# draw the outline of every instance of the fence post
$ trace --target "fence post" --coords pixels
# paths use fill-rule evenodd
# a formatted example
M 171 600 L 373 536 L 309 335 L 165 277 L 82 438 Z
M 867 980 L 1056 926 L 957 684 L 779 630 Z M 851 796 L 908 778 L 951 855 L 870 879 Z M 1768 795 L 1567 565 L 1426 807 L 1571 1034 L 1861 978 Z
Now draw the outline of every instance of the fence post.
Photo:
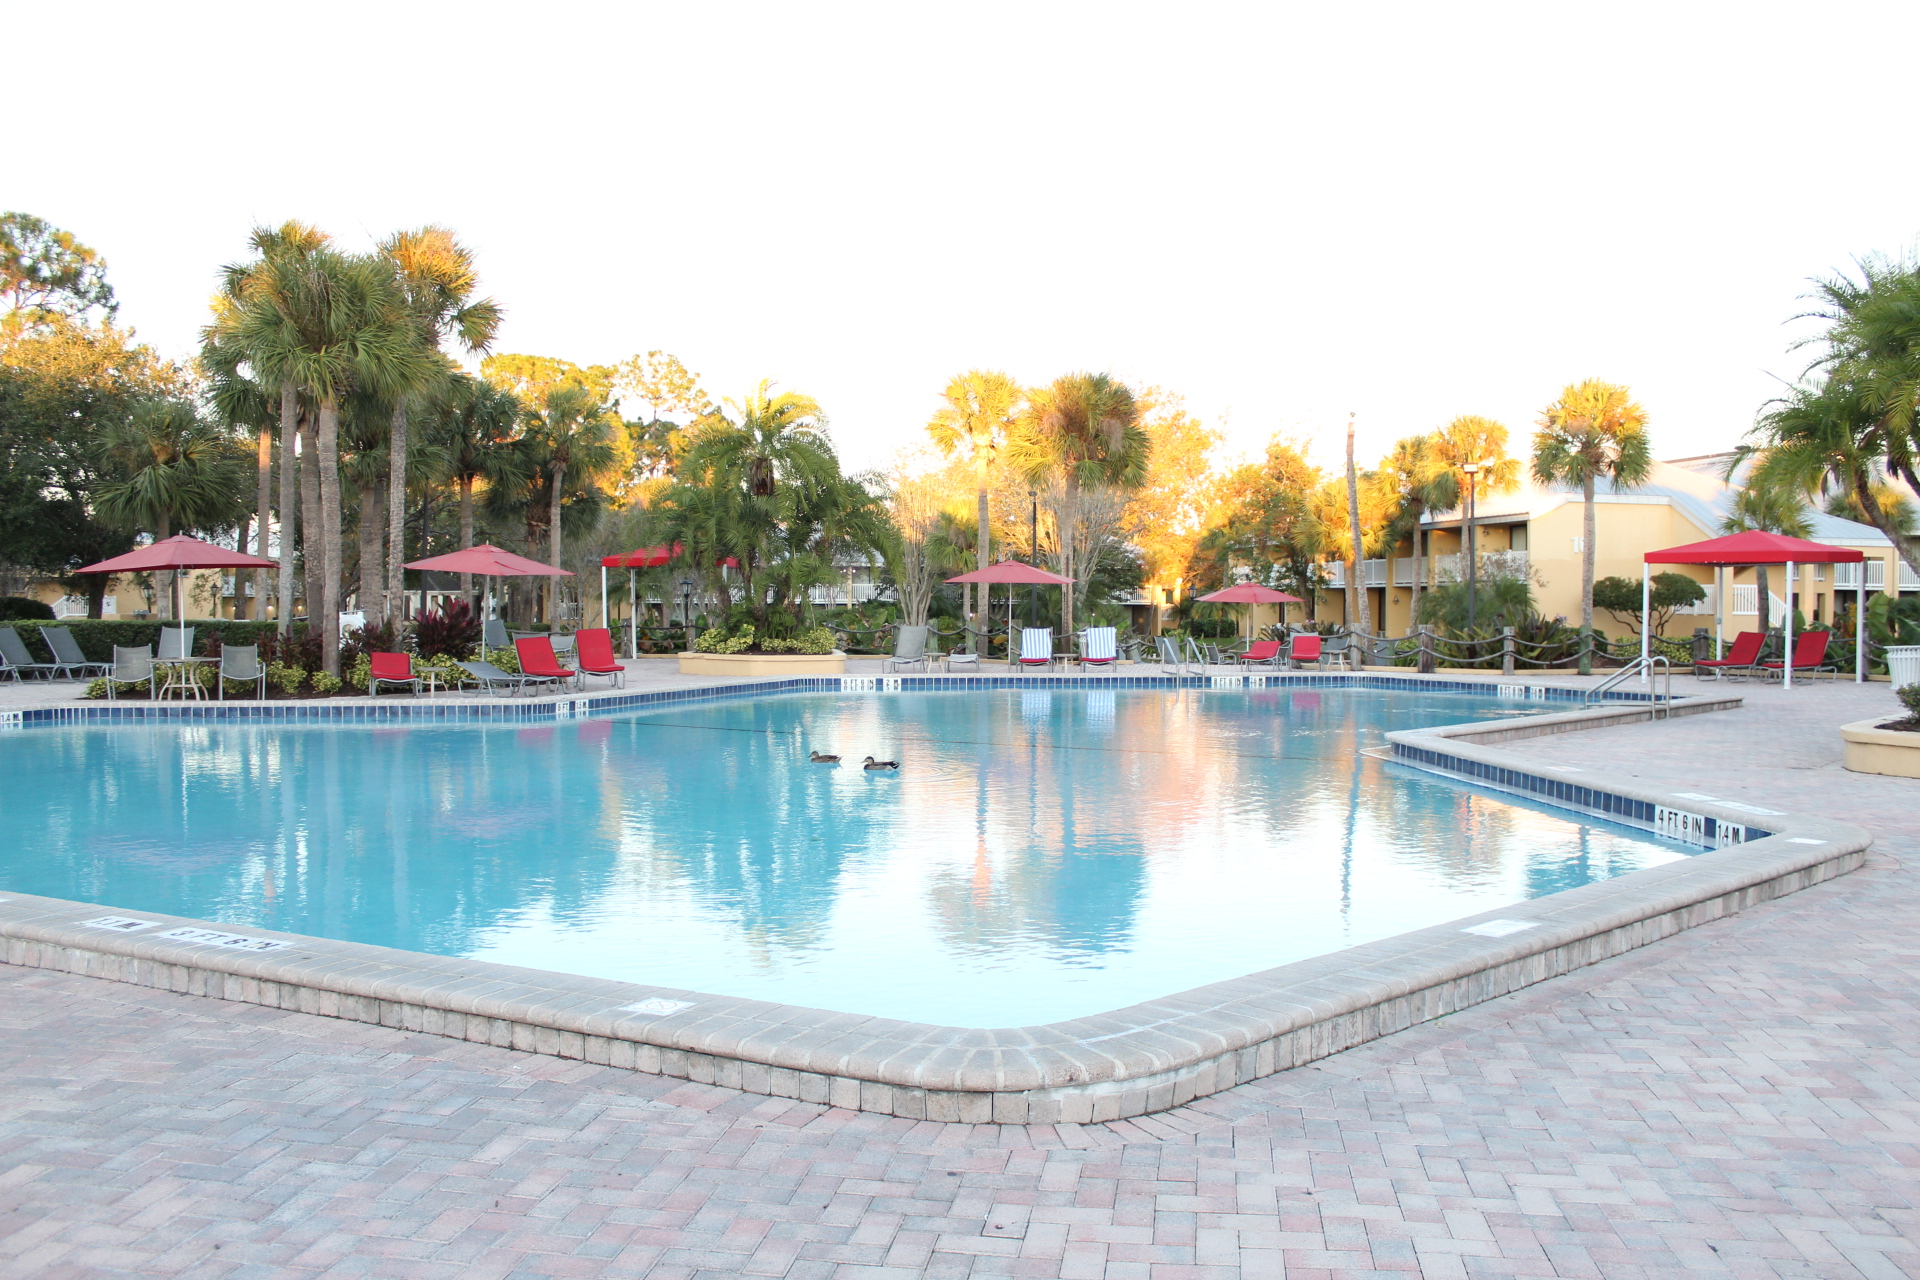
M 1692 645 L 1692 658 L 1695 663 L 1707 658 L 1716 658 L 1720 655 L 1712 653 L 1712 640 L 1711 635 L 1707 628 L 1698 627 L 1693 630 Z
M 1433 674 L 1435 670 L 1435 658 L 1432 640 L 1432 630 L 1430 624 L 1422 624 L 1417 630 L 1418 646 L 1417 671 L 1422 674 Z
M 1503 675 L 1507 677 L 1514 677 L 1516 664 L 1516 642 L 1515 627 L 1505 625 L 1502 629 L 1503 653 Z

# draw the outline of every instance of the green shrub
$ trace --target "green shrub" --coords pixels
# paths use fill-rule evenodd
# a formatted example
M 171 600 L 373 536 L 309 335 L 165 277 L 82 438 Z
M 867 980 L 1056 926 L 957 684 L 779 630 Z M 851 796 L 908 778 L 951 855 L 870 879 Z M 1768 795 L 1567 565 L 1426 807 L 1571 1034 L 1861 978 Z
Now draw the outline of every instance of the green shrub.
M 509 674 L 519 674 L 520 668 L 516 649 L 510 646 L 486 650 L 483 659 Z
M 736 654 L 744 652 L 754 645 L 753 627 L 748 623 L 737 635 L 730 637 L 722 627 L 711 628 L 699 635 L 694 647 L 697 652 L 721 654 Z
M 1895 691 L 1895 695 L 1913 718 L 1920 719 L 1920 684 L 1915 684 L 1902 687 Z
M 279 688 L 281 692 L 290 697 L 296 696 L 308 680 L 308 672 L 303 668 L 282 663 L 273 663 L 268 666 L 269 683 Z
M 369 688 L 371 677 L 371 665 L 369 656 L 365 651 L 354 656 L 344 676 L 345 683 L 356 689 L 365 690 Z
M 311 674 L 311 683 L 315 693 L 321 696 L 331 696 L 339 692 L 343 685 L 342 679 L 323 671 Z
M 0 598 L 0 620 L 53 620 L 56 616 L 52 606 L 28 597 L 8 596 Z

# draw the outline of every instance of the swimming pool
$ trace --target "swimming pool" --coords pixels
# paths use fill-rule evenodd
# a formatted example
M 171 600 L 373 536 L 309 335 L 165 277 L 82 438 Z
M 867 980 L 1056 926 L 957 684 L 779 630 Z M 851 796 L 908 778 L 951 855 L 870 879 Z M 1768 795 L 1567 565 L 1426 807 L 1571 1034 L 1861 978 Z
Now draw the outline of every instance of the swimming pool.
M 1506 704 L 1477 694 L 1361 690 L 1022 690 L 795 695 L 676 705 L 639 714 L 525 727 L 128 727 L 43 729 L 0 736 L 0 773 L 17 842 L 0 859 L 0 888 L 435 953 L 946 1025 L 1018 1026 L 1095 1013 L 1681 858 L 1694 850 L 1633 830 L 1455 786 L 1356 754 L 1390 732 L 1505 713 Z M 898 773 L 860 770 L 865 754 L 901 759 Z M 810 748 L 848 757 L 838 768 L 807 763 Z

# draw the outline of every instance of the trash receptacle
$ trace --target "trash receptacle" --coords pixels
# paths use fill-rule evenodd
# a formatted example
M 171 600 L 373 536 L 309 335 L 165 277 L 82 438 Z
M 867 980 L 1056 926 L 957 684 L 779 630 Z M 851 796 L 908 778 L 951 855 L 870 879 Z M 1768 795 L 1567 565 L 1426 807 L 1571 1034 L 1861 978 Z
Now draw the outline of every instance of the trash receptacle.
M 1892 684 L 1896 689 L 1920 683 L 1920 646 L 1890 646 L 1884 651 Z

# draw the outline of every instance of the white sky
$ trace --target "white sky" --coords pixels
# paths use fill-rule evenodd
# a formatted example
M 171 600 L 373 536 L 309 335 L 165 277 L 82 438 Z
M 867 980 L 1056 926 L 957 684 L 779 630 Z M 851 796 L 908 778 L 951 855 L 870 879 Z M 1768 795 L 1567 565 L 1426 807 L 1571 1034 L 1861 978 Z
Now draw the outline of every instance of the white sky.
M 1920 30 L 1915 5 L 1447 5 L 697 4 L 67 5 L 14 14 L 12 44 L 51 61 L 12 109 L 4 205 L 44 215 L 104 252 L 128 323 L 170 355 L 190 354 L 219 265 L 243 257 L 250 226 L 298 216 L 358 248 L 399 227 L 440 221 L 477 249 L 487 291 L 509 308 L 500 348 L 605 363 L 654 347 L 678 353 L 715 394 L 738 396 L 764 376 L 821 399 L 850 465 L 873 464 L 915 439 L 948 375 L 982 365 L 1034 382 L 1085 367 L 1171 388 L 1245 450 L 1281 427 L 1312 436 L 1329 462 L 1355 410 L 1364 458 L 1462 412 L 1490 414 L 1523 436 L 1563 383 L 1590 375 L 1629 383 L 1650 411 L 1661 457 L 1726 448 L 1804 361 L 1787 349 L 1806 282 L 1869 251 L 1906 252 L 1920 229 L 1920 172 L 1907 160 L 1911 97 L 1895 67 Z

